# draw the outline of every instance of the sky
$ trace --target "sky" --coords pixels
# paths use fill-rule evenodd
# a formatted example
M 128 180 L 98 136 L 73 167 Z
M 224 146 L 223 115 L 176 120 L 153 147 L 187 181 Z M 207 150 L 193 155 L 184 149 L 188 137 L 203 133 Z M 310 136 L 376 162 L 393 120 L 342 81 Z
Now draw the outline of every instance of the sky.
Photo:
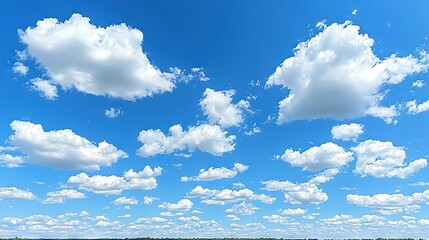
M 0 7 L 1 30 L 0 63 L 0 237 L 59 238 L 144 237 L 211 237 L 354 238 L 397 237 L 429 238 L 429 172 L 428 165 L 429 79 L 429 32 L 426 15 L 429 3 L 421 0 L 405 4 L 401 1 L 177 1 L 6 1 Z

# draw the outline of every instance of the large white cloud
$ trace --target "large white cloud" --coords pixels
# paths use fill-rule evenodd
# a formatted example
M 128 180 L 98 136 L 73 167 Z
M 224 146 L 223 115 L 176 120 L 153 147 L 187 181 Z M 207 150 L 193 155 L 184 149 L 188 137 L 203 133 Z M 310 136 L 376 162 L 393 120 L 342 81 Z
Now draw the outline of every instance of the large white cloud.
M 78 187 L 78 189 L 93 192 L 97 194 L 114 195 L 119 195 L 122 191 L 127 190 L 135 190 L 139 189 L 144 190 L 151 190 L 157 187 L 157 182 L 156 177 L 161 175 L 162 168 L 156 166 L 153 170 L 147 165 L 142 171 L 136 172 L 132 169 L 124 173 L 125 174 L 121 177 L 115 175 L 107 176 L 99 175 L 89 176 L 85 173 L 81 173 L 71 177 L 67 180 L 69 185 Z
M 18 150 L 28 156 L 22 158 L 26 162 L 59 168 L 68 170 L 81 169 L 93 171 L 98 170 L 103 166 L 110 166 L 119 159 L 129 157 L 126 153 L 118 149 L 105 141 L 98 143 L 98 146 L 94 144 L 85 138 L 75 134 L 72 130 L 68 129 L 52 131 L 44 131 L 42 125 L 29 122 L 15 120 L 10 125 L 14 133 L 9 138 L 10 144 L 16 147 Z
M 249 102 L 245 100 L 241 100 L 235 104 L 232 103 L 232 98 L 235 94 L 234 90 L 217 91 L 207 88 L 203 94 L 203 98 L 199 103 L 203 110 L 204 115 L 208 116 L 209 122 L 213 124 L 218 124 L 224 127 L 239 126 L 244 120 L 244 115 L 243 110 L 247 110 L 250 106 Z
M 17 200 L 21 199 L 26 200 L 32 200 L 36 199 L 36 196 L 31 192 L 27 190 L 22 190 L 15 187 L 0 187 L 0 200 Z
M 248 166 L 239 163 L 235 163 L 233 169 L 229 169 L 224 167 L 219 168 L 215 168 L 211 167 L 207 170 L 203 169 L 201 169 L 198 175 L 199 176 L 191 177 L 186 177 L 186 176 L 181 178 L 181 181 L 185 182 L 190 181 L 210 181 L 227 178 L 232 178 L 236 176 L 239 173 L 246 171 L 248 168 Z
M 203 124 L 198 126 L 193 126 L 188 129 L 188 131 L 184 131 L 180 125 L 175 125 L 169 128 L 169 134 L 167 135 L 163 133 L 160 129 L 152 130 L 154 129 L 145 130 L 141 131 L 137 139 L 144 145 L 137 150 L 137 154 L 140 156 L 145 157 L 153 156 L 159 154 L 169 154 L 174 152 L 183 151 L 192 152 L 197 149 L 203 152 L 209 153 L 213 155 L 220 156 L 224 153 L 234 150 L 235 144 L 234 145 L 235 136 L 233 135 L 227 136 L 227 132 L 223 130 L 220 126 L 216 125 Z
M 252 190 L 248 189 L 241 189 L 237 191 L 236 190 L 226 189 L 218 190 L 214 189 L 214 190 L 197 186 L 188 193 L 188 196 L 193 197 L 200 197 L 203 199 L 201 202 L 206 204 L 215 205 L 224 205 L 230 203 L 241 201 L 250 200 L 260 201 L 267 204 L 272 204 L 275 200 L 275 198 L 269 196 L 264 194 L 255 194 Z
M 318 171 L 323 169 L 337 167 L 342 166 L 353 160 L 353 156 L 352 152 L 348 152 L 341 147 L 331 142 L 327 142 L 319 146 L 314 146 L 307 150 L 301 153 L 299 151 L 295 151 L 291 149 L 286 149 L 284 154 L 280 158 L 289 163 L 295 167 L 301 167 L 305 170 L 312 171 Z
M 351 149 L 357 154 L 357 163 L 354 172 L 363 176 L 370 175 L 379 178 L 389 178 L 393 177 L 404 178 L 411 176 L 422 168 L 427 167 L 427 160 L 423 158 L 417 159 L 405 165 L 404 161 L 406 157 L 406 153 L 403 147 L 397 147 L 392 144 L 392 142 L 383 142 L 376 140 L 367 140 L 362 142 L 357 146 Z
M 416 192 L 411 195 L 397 194 L 378 194 L 371 196 L 367 195 L 349 194 L 346 197 L 348 203 L 353 204 L 364 207 L 374 208 L 380 213 L 389 215 L 392 214 L 405 211 L 408 212 L 412 212 L 420 209 L 419 203 L 427 203 L 429 200 L 429 190 L 425 190 L 424 192 Z
M 155 66 L 151 64 L 142 48 L 143 34 L 140 30 L 132 28 L 124 24 L 112 25 L 105 28 L 96 26 L 90 23 L 90 19 L 74 13 L 68 20 L 61 22 L 54 18 L 48 18 L 38 21 L 36 27 L 29 27 L 19 32 L 20 41 L 26 45 L 26 53 L 33 58 L 45 69 L 51 84 L 61 86 L 64 90 L 73 88 L 84 93 L 107 96 L 129 100 L 133 100 L 173 90 L 175 86 L 172 74 L 163 73 Z
M 345 141 L 349 141 L 351 140 L 356 141 L 356 140 L 363 132 L 364 125 L 355 123 L 350 123 L 352 124 L 344 124 L 333 126 L 331 130 L 332 135 L 334 139 L 339 139 Z
M 264 190 L 273 191 L 284 191 L 286 201 L 292 204 L 315 204 L 317 205 L 324 202 L 328 200 L 328 195 L 320 189 L 318 185 L 332 180 L 334 176 L 340 172 L 338 169 L 334 168 L 332 169 L 328 169 L 316 175 L 311 179 L 307 182 L 301 183 L 295 183 L 288 181 L 283 181 L 271 180 L 262 182 L 265 186 Z
M 372 51 L 374 40 L 367 35 L 359 33 L 360 27 L 346 22 L 342 24 L 334 23 L 328 27 L 321 25 L 324 30 L 305 42 L 299 43 L 294 50 L 294 56 L 286 59 L 267 80 L 266 86 L 278 85 L 289 89 L 290 93 L 285 99 L 279 102 L 279 109 L 278 123 L 282 123 L 302 119 L 309 119 L 328 118 L 341 119 L 352 118 L 365 115 L 370 108 L 379 105 L 382 98 L 381 88 L 388 84 L 397 84 L 403 81 L 410 74 L 426 71 L 427 67 L 427 58 L 426 53 L 422 53 L 422 58 L 418 59 L 412 56 L 400 57 L 393 55 L 381 61 Z M 371 115 L 380 115 L 373 111 Z
M 63 189 L 63 190 L 52 192 L 48 192 L 47 195 L 48 198 L 42 201 L 43 204 L 58 204 L 63 203 L 68 199 L 82 199 L 86 198 L 85 194 L 81 192 L 75 190 L 69 189 Z

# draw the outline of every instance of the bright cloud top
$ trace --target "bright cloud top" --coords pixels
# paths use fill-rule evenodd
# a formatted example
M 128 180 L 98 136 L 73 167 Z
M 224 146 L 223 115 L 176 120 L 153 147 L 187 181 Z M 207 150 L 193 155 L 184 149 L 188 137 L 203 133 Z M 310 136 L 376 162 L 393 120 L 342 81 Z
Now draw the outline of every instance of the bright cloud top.
M 213 155 L 220 156 L 227 152 L 234 150 L 235 143 L 234 145 L 235 136 L 233 135 L 227 136 L 227 132 L 223 130 L 220 126 L 205 124 L 197 126 L 193 126 L 188 129 L 188 131 L 183 131 L 183 128 L 178 124 L 169 128 L 169 135 L 165 135 L 160 129 L 155 130 L 151 129 L 141 131 L 137 139 L 144 145 L 137 150 L 137 155 L 144 157 L 148 157 L 160 154 L 168 154 L 180 151 L 185 151 L 192 152 L 197 149 L 203 152 L 209 153 Z
M 406 165 L 404 161 L 406 157 L 406 153 L 403 147 L 397 147 L 392 144 L 392 142 L 383 142 L 376 140 L 367 140 L 352 148 L 352 150 L 357 154 L 357 163 L 354 172 L 363 176 L 372 176 L 378 178 L 390 178 L 395 177 L 402 178 L 406 178 L 412 175 L 421 169 L 427 166 L 427 160 L 423 158 L 418 159 L 411 162 Z
M 0 200 L 18 200 L 22 199 L 23 200 L 32 200 L 36 199 L 36 196 L 31 192 L 27 190 L 22 190 L 15 187 L 0 187 Z
M 224 205 L 230 203 L 241 201 L 250 200 L 257 200 L 267 204 L 272 204 L 275 200 L 275 198 L 269 196 L 264 194 L 256 194 L 251 190 L 246 188 L 238 190 L 239 191 L 229 189 L 215 190 L 210 189 L 201 187 L 202 186 L 197 186 L 188 193 L 188 196 L 193 197 L 199 197 L 203 199 L 201 202 L 206 204 L 213 205 Z
M 151 64 L 142 48 L 143 34 L 140 30 L 129 27 L 124 24 L 109 26 L 105 28 L 96 26 L 90 23 L 90 19 L 79 14 L 73 14 L 68 20 L 61 22 L 54 18 L 47 18 L 37 22 L 36 27 L 30 27 L 19 32 L 20 39 L 26 46 L 26 52 L 32 57 L 43 67 L 50 78 L 48 84 L 59 86 L 65 90 L 74 88 L 78 91 L 99 96 L 109 96 L 129 100 L 133 100 L 165 92 L 171 92 L 175 86 L 169 74 L 164 74 L 156 67 Z
M 353 140 L 351 141 L 356 141 L 357 139 L 364 131 L 363 132 L 364 125 L 355 123 L 350 123 L 352 124 L 344 124 L 333 126 L 331 130 L 332 135 L 334 139 L 339 139 L 344 141 L 348 141 Z
M 314 146 L 307 150 L 301 153 L 299 151 L 295 151 L 291 149 L 286 149 L 285 153 L 280 158 L 295 167 L 301 167 L 307 171 L 317 171 L 328 168 L 332 168 L 342 166 L 346 164 L 350 161 L 354 159 L 352 152 L 347 152 L 341 147 L 333 143 L 329 142 L 323 144 L 319 146 Z
M 286 59 L 267 80 L 266 86 L 278 85 L 290 89 L 289 95 L 283 100 L 279 102 L 278 124 L 296 120 L 325 118 L 344 119 L 366 115 L 369 108 L 378 106 L 382 97 L 381 89 L 384 85 L 401 83 L 408 75 L 428 70 L 426 53 L 422 53 L 422 58 L 418 59 L 410 55 L 406 57 L 400 57 L 393 55 L 381 61 L 373 52 L 374 40 L 367 35 L 359 33 L 359 26 L 353 25 L 349 21 L 342 24 L 334 23 L 330 26 L 322 25 L 323 31 L 307 41 L 299 43 L 294 50 L 294 56 Z M 367 114 L 384 118 L 375 111 Z M 391 121 L 387 117 L 385 121 Z
M 71 186 L 75 186 L 79 189 L 91 192 L 98 194 L 113 195 L 117 195 L 121 194 L 125 190 L 134 190 L 138 189 L 143 190 L 151 190 L 157 187 L 157 182 L 156 177 L 161 175 L 162 171 L 162 167 L 155 167 L 153 170 L 150 166 L 146 166 L 142 171 L 136 172 L 132 169 L 124 173 L 122 177 L 116 176 L 115 175 L 107 176 L 99 175 L 89 176 L 85 173 L 80 173 L 76 175 L 69 178 L 67 183 Z
M 186 212 L 192 209 L 193 204 L 191 200 L 187 199 L 183 199 L 181 200 L 180 200 L 176 203 L 171 203 L 165 202 L 159 205 L 158 207 L 163 208 L 169 211 L 181 211 Z
M 59 204 L 63 203 L 68 199 L 82 199 L 86 198 L 85 194 L 81 192 L 75 190 L 67 189 L 63 189 L 63 190 L 52 192 L 48 192 L 47 195 L 48 198 L 47 199 L 42 201 L 43 204 Z
M 235 104 L 232 103 L 232 98 L 235 94 L 234 90 L 217 91 L 207 88 L 203 94 L 203 98 L 199 103 L 203 110 L 204 115 L 208 116 L 209 123 L 214 124 L 218 124 L 224 127 L 239 126 L 244 120 L 244 110 L 248 110 L 250 106 L 249 102 L 245 100 L 241 100 Z
M 76 134 L 70 129 L 51 131 L 44 131 L 42 125 L 28 122 L 14 120 L 9 126 L 14 130 L 14 134 L 9 137 L 10 144 L 16 147 L 21 152 L 28 155 L 22 159 L 26 162 L 37 164 L 68 170 L 82 169 L 91 171 L 98 170 L 103 166 L 110 166 L 119 159 L 129 157 L 126 153 L 118 149 L 114 146 L 104 141 L 95 145 L 87 139 Z
M 219 168 L 215 168 L 211 167 L 207 170 L 203 169 L 201 169 L 198 175 L 199 176 L 191 177 L 186 177 L 186 176 L 181 178 L 181 181 L 185 182 L 190 181 L 211 181 L 220 179 L 231 178 L 235 177 L 238 173 L 242 173 L 248 169 L 248 166 L 239 163 L 235 163 L 233 169 L 229 169 L 224 167 Z

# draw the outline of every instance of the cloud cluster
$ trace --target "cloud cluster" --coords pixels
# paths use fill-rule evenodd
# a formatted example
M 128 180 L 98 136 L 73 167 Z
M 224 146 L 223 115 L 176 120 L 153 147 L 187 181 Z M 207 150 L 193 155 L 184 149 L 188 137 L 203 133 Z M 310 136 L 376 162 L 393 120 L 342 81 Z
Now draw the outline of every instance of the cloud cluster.
M 69 129 L 50 131 L 44 131 L 42 125 L 29 122 L 15 120 L 9 125 L 15 133 L 9 137 L 10 144 L 15 147 L 19 151 L 27 156 L 22 158 L 25 162 L 48 166 L 68 170 L 82 169 L 91 171 L 98 170 L 103 166 L 110 166 L 119 159 L 129 157 L 126 153 L 105 141 L 98 143 L 98 146 L 94 144 L 85 138 L 78 135 Z
M 185 176 L 181 178 L 181 181 L 185 182 L 190 181 L 211 181 L 220 179 L 231 178 L 235 177 L 238 173 L 242 173 L 248 169 L 248 166 L 239 163 L 235 163 L 233 169 L 229 169 L 224 167 L 219 168 L 215 168 L 211 167 L 207 170 L 203 169 L 201 169 L 198 175 L 199 176 L 191 177 L 187 177 Z
M 192 209 L 193 204 L 191 200 L 187 199 L 183 199 L 181 200 L 180 200 L 176 203 L 171 203 L 165 202 L 159 205 L 158 207 L 163 208 L 169 211 L 173 211 L 186 212 Z
M 63 203 L 68 199 L 82 199 L 86 198 L 85 194 L 81 192 L 75 190 L 67 189 L 63 189 L 63 190 L 52 192 L 48 192 L 47 195 L 48 198 L 42 201 L 43 204 L 59 204 Z
M 246 188 L 238 190 L 225 189 L 219 190 L 214 190 L 197 186 L 188 193 L 188 197 L 199 197 L 203 199 L 201 202 L 206 204 L 213 205 L 224 205 L 230 203 L 241 201 L 250 200 L 260 201 L 267 204 L 272 204 L 275 200 L 275 198 L 269 196 L 264 194 L 256 194 L 251 190 Z
M 0 200 L 32 200 L 36 199 L 36 196 L 31 192 L 27 190 L 22 190 L 15 187 L 0 187 Z
M 225 210 L 225 213 L 229 214 L 242 215 L 253 215 L 259 208 L 256 207 L 250 203 L 243 201 L 243 202 L 233 205 L 232 207 Z
M 150 168 L 150 166 L 146 166 L 142 171 L 136 172 L 132 169 L 124 173 L 123 177 L 115 176 L 116 175 L 107 176 L 99 175 L 89 176 L 85 173 L 80 173 L 76 175 L 69 178 L 67 183 L 71 186 L 76 186 L 78 189 L 92 192 L 97 194 L 114 195 L 118 195 L 122 193 L 122 191 L 127 190 L 139 189 L 144 190 L 151 190 L 157 187 L 157 182 L 156 177 L 161 175 L 162 171 L 161 167 Z
M 231 135 L 227 136 L 227 132 L 217 125 L 202 124 L 202 125 L 189 127 L 188 131 L 184 131 L 180 125 L 175 125 L 169 128 L 169 134 L 167 135 L 163 133 L 160 129 L 152 130 L 154 129 L 145 130 L 141 131 L 138 137 L 138 141 L 144 145 L 138 149 L 137 154 L 143 157 L 148 157 L 160 154 L 168 154 L 180 151 L 192 152 L 198 149 L 200 151 L 209 153 L 216 156 L 220 156 L 227 152 L 234 150 L 235 143 L 234 145 L 235 136 Z
M 409 74 L 422 72 L 427 70 L 427 56 L 422 51 L 420 60 L 412 56 L 400 57 L 393 55 L 381 60 L 373 53 L 374 40 L 367 35 L 359 33 L 360 28 L 348 21 L 342 24 L 334 23 L 329 26 L 320 25 L 323 31 L 305 42 L 299 43 L 294 50 L 294 56 L 286 59 L 267 80 L 266 86 L 278 85 L 290 90 L 289 95 L 283 100 L 279 102 L 278 124 L 296 120 L 325 118 L 344 119 L 358 117 L 368 114 L 383 118 L 387 121 L 391 121 L 391 117 L 386 117 L 376 110 L 386 110 L 386 108 L 374 108 L 368 112 L 372 107 L 378 107 L 382 98 L 382 89 L 385 85 L 401 83 Z

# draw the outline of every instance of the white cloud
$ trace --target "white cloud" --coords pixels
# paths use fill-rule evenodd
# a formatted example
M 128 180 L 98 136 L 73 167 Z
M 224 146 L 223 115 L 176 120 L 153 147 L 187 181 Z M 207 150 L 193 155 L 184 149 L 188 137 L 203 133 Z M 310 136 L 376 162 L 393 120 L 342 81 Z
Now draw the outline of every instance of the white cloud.
M 188 196 L 193 197 L 200 197 L 203 199 L 201 202 L 206 204 L 213 205 L 224 205 L 230 203 L 241 201 L 250 200 L 260 201 L 267 204 L 270 204 L 274 202 L 275 198 L 269 196 L 264 194 L 255 194 L 252 190 L 246 189 L 241 189 L 236 191 L 231 189 L 213 190 L 199 186 L 197 186 L 188 193 Z
M 117 109 L 112 107 L 113 108 L 107 109 L 105 111 L 105 116 L 109 118 L 115 118 L 121 115 L 123 115 L 123 111 L 121 109 Z
M 429 186 L 429 182 L 425 182 L 421 181 L 420 182 L 409 184 L 409 186 Z
M 234 205 L 230 208 L 225 211 L 225 213 L 239 215 L 253 215 L 258 208 L 251 204 L 244 201 L 242 202 Z
M 68 129 L 52 131 L 44 131 L 42 125 L 28 122 L 14 120 L 10 125 L 14 132 L 9 138 L 10 144 L 16 147 L 21 152 L 28 156 L 23 158 L 26 162 L 48 166 L 68 170 L 82 169 L 91 171 L 98 170 L 103 166 L 110 166 L 120 158 L 126 158 L 128 155 L 105 141 L 98 143 L 98 146 L 94 144 L 85 138 L 75 134 L 72 130 Z
M 426 101 L 422 103 L 418 104 L 417 105 L 416 100 L 412 100 L 412 101 L 407 102 L 406 106 L 408 109 L 408 113 L 414 115 L 419 113 L 428 111 L 429 109 L 429 100 Z
M 427 160 L 422 158 L 412 161 L 407 166 L 404 162 L 406 157 L 406 153 L 403 147 L 397 147 L 392 144 L 392 142 L 383 142 L 376 140 L 367 140 L 362 142 L 357 146 L 351 149 L 357 154 L 357 163 L 354 172 L 363 176 L 373 176 L 379 178 L 389 178 L 393 177 L 404 178 L 411 176 L 422 168 L 427 167 Z
M 261 133 L 261 129 L 259 127 L 255 126 L 253 128 L 249 130 L 244 132 L 245 135 L 249 136 L 259 133 Z
M 220 126 L 204 124 L 197 126 L 193 126 L 188 129 L 188 131 L 184 131 L 180 125 L 175 125 L 169 128 L 169 135 L 165 135 L 160 129 L 155 130 L 151 129 L 141 131 L 137 139 L 144 145 L 137 150 L 137 154 L 140 156 L 145 157 L 153 156 L 159 154 L 169 154 L 174 152 L 187 150 L 187 151 L 192 152 L 197 149 L 203 152 L 209 153 L 213 155 L 220 156 L 224 153 L 234 150 L 235 144 L 234 145 L 235 136 L 233 135 L 227 136 L 227 132 L 223 130 Z
M 366 195 L 348 194 L 346 197 L 348 203 L 357 205 L 363 207 L 374 208 L 380 213 L 388 215 L 405 211 L 408 212 L 413 212 L 421 208 L 417 203 L 427 203 L 429 200 L 429 190 L 422 192 L 416 192 L 411 195 L 395 194 L 377 194 L 372 196 Z
M 80 212 L 79 216 L 84 217 L 88 217 L 91 215 L 86 211 L 81 211 L 81 214 Z
M 352 15 L 357 15 L 358 10 L 356 9 L 355 8 L 352 12 Z
M 0 187 L 0 200 L 20 200 L 18 199 L 27 200 L 32 200 L 36 199 L 36 196 L 31 192 L 27 190 L 22 190 L 15 187 Z
M 286 201 L 292 204 L 314 204 L 318 205 L 328 200 L 328 196 L 324 191 L 317 186 L 320 184 L 322 184 L 332 180 L 335 175 L 339 173 L 339 169 L 333 168 L 335 169 L 328 169 L 316 175 L 311 179 L 307 182 L 301 183 L 293 183 L 289 181 L 281 181 L 273 180 L 262 182 L 265 186 L 264 190 L 273 191 L 284 191 Z
M 214 124 L 218 124 L 224 127 L 238 126 L 244 122 L 244 115 L 243 111 L 248 110 L 250 106 L 249 102 L 245 100 L 241 100 L 235 104 L 232 103 L 232 98 L 235 94 L 234 90 L 217 91 L 207 88 L 203 94 L 203 98 L 199 103 L 202 108 L 204 115 L 208 116 L 209 123 Z
M 423 88 L 421 87 L 425 86 L 425 84 L 423 80 L 417 80 L 412 83 L 412 87 Z
M 267 80 L 266 86 L 278 85 L 290 89 L 289 95 L 283 100 L 279 102 L 279 115 L 277 120 L 279 124 L 295 120 L 324 118 L 347 119 L 361 116 L 368 114 L 380 117 L 375 109 L 367 113 L 369 108 L 379 106 L 382 95 L 382 87 L 389 84 L 397 84 L 401 82 L 409 75 L 427 70 L 427 55 L 422 51 L 420 60 L 410 55 L 405 57 L 399 57 L 393 55 L 381 61 L 372 51 L 374 40 L 367 35 L 359 33 L 359 26 L 353 25 L 348 21 L 343 24 L 336 23 L 320 29 L 324 30 L 308 41 L 299 43 L 294 50 L 294 56 L 286 59 Z M 387 121 L 387 117 L 382 117 Z
M 8 153 L 3 153 L 6 151 L 14 151 L 17 149 L 13 147 L 1 147 L 0 145 L 0 164 L 1 166 L 5 166 L 9 168 L 21 167 L 24 162 L 24 158 L 21 156 L 15 156 Z
M 306 210 L 299 208 L 295 208 L 297 209 L 285 209 L 282 213 L 282 215 L 291 216 L 295 216 L 304 215 L 306 212 Z
M 209 81 L 210 79 L 211 78 L 207 77 L 203 68 L 193 67 L 195 68 L 191 68 L 191 70 L 193 73 L 197 75 L 197 76 L 200 80 L 201 81 Z
M 19 35 L 22 43 L 26 45 L 26 52 L 38 62 L 46 70 L 46 74 L 50 77 L 49 84 L 60 86 L 65 90 L 74 88 L 78 91 L 99 96 L 107 96 L 129 100 L 133 100 L 166 92 L 171 92 L 175 86 L 170 73 L 163 73 L 156 67 L 151 64 L 142 48 L 143 34 L 140 30 L 131 28 L 124 24 L 109 26 L 105 28 L 92 25 L 89 18 L 84 17 L 79 14 L 73 14 L 68 20 L 61 22 L 54 18 L 47 18 L 37 22 L 37 27 L 29 27 L 25 30 L 20 30 Z
M 123 196 L 124 197 L 120 197 L 116 199 L 112 202 L 115 205 L 138 205 L 139 201 L 134 198 L 135 197 L 127 198 Z
M 154 223 L 166 222 L 168 220 L 160 217 L 150 217 L 146 218 L 142 217 L 143 218 L 139 218 L 134 222 L 137 223 L 145 223 L 149 224 Z
M 202 220 L 198 217 L 196 216 L 182 217 L 184 216 L 178 218 L 179 221 L 188 222 L 198 221 Z
M 342 166 L 353 160 L 353 156 L 352 152 L 347 152 L 341 147 L 331 142 L 327 142 L 319 146 L 314 146 L 307 150 L 301 153 L 299 151 L 295 151 L 291 149 L 286 149 L 284 154 L 280 158 L 295 167 L 303 167 L 303 170 L 310 171 L 318 171 L 323 169 L 337 167 Z
M 45 80 L 41 78 L 35 78 L 31 80 L 32 88 L 37 91 L 45 98 L 49 100 L 53 100 L 57 98 L 58 96 L 57 86 L 51 84 L 48 80 Z
M 140 172 L 134 172 L 132 169 L 124 173 L 123 177 L 112 175 L 111 176 L 95 175 L 90 177 L 86 173 L 82 173 L 72 176 L 68 179 L 68 183 L 72 186 L 77 186 L 81 190 L 93 192 L 97 194 L 116 195 L 121 194 L 122 191 L 127 190 L 139 189 L 146 190 L 151 190 L 157 187 L 157 181 L 155 177 L 161 175 L 162 168 L 157 167 L 152 170 L 148 165 Z
M 143 199 L 143 204 L 148 205 L 150 205 L 155 201 L 159 200 L 159 198 L 149 196 L 145 196 Z
M 211 181 L 220 179 L 231 178 L 235 177 L 238 173 L 242 173 L 248 169 L 248 166 L 239 163 L 235 163 L 233 169 L 229 169 L 224 167 L 219 168 L 215 168 L 211 167 L 207 170 L 203 169 L 200 169 L 198 176 L 194 177 L 186 177 L 186 176 L 181 178 L 181 181 L 185 182 L 190 181 Z
M 192 208 L 193 204 L 189 199 L 183 199 L 181 200 L 180 200 L 176 203 L 171 203 L 165 202 L 159 205 L 158 207 L 166 209 L 169 211 L 180 211 L 184 212 L 188 211 Z
M 344 214 L 339 214 L 341 215 L 335 215 L 334 217 L 321 219 L 322 224 L 339 226 L 356 225 L 360 225 L 362 224 L 375 226 L 380 225 L 381 221 L 385 221 L 385 218 L 381 216 L 375 215 L 363 215 L 362 217 L 358 218 L 354 218 L 353 216 Z
M 359 136 L 365 131 L 363 131 L 364 125 L 362 124 L 352 123 L 350 124 L 344 124 L 333 126 L 331 130 L 332 135 L 334 139 L 339 139 L 344 141 L 348 141 L 353 140 L 351 141 L 356 141 Z
M 27 74 L 29 70 L 29 68 L 27 66 L 20 62 L 15 62 L 12 69 L 14 73 L 18 74 L 22 76 L 28 75 Z
M 75 190 L 67 189 L 63 189 L 63 190 L 52 192 L 48 192 L 47 195 L 48 198 L 47 199 L 42 201 L 43 204 L 59 204 L 63 203 L 68 199 L 82 199 L 86 198 L 85 194 L 81 192 L 79 192 Z
M 392 105 L 390 107 L 378 106 L 373 106 L 367 109 L 366 114 L 369 115 L 383 119 L 387 124 L 395 123 L 397 122 L 392 120 L 399 115 L 399 114 L 396 109 L 396 106 Z
M 131 214 L 125 214 L 123 215 L 117 217 L 119 218 L 130 218 L 131 216 Z

